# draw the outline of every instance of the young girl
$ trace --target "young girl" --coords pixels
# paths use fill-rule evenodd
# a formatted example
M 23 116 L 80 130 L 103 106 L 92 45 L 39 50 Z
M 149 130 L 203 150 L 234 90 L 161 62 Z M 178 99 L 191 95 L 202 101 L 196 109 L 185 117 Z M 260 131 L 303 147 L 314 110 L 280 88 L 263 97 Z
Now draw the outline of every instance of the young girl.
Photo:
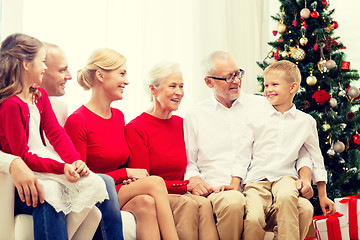
M 43 74 L 46 69 L 45 61 L 46 53 L 45 48 L 39 40 L 23 34 L 14 34 L 7 37 L 1 44 L 0 61 L 0 142 L 2 151 L 20 156 L 35 174 L 43 188 L 45 201 L 60 214 L 56 217 L 36 219 L 43 206 L 36 207 L 33 212 L 34 226 L 34 237 L 41 239 L 46 235 L 51 234 L 51 239 L 58 239 L 61 231 L 55 230 L 51 232 L 41 233 L 50 230 L 46 227 L 39 231 L 39 225 L 47 225 L 56 224 L 56 220 L 60 216 L 65 222 L 65 216 L 69 214 L 67 218 L 67 223 L 81 212 L 86 216 L 90 209 L 94 207 L 95 203 L 105 200 L 108 196 L 104 183 L 100 177 L 90 172 L 86 164 L 82 161 L 64 130 L 57 121 L 46 93 L 43 89 L 36 87 L 41 84 Z M 75 230 L 67 232 L 63 239 L 72 238 Z M 45 135 L 52 146 L 45 146 Z M 81 221 L 75 221 L 80 227 Z M 73 226 L 68 226 L 68 229 L 73 229 Z

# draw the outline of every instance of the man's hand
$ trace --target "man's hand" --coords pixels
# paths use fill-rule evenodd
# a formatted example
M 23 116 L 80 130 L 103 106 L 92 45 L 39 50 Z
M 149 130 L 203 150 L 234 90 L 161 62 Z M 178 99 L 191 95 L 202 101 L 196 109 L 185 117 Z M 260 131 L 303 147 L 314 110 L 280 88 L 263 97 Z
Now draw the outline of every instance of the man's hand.
M 205 197 L 209 195 L 210 194 L 215 191 L 215 189 L 205 182 L 201 182 L 203 183 L 199 183 L 194 189 L 193 187 L 192 194 L 200 196 L 204 196 Z
M 189 183 L 187 185 L 187 191 L 192 192 L 195 187 L 199 184 L 204 182 L 204 180 L 199 176 L 193 176 L 189 178 Z
M 9 169 L 12 181 L 16 188 L 19 196 L 22 202 L 26 202 L 26 205 L 36 207 L 38 204 L 38 200 L 40 203 L 44 203 L 44 195 L 41 187 L 37 179 L 34 174 L 23 161 L 21 158 L 17 158 L 12 161 Z

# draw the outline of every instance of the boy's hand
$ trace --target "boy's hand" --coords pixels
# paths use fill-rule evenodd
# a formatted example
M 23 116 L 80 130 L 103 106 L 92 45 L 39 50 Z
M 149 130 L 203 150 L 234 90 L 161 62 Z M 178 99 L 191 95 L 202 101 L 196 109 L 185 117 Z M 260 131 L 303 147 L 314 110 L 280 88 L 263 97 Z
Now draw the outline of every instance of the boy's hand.
M 329 214 L 327 215 L 331 215 L 336 212 L 335 206 L 333 201 L 331 200 L 327 197 L 319 197 L 319 200 L 322 211 L 324 215 Z M 328 207 L 328 211 L 327 209 Z
M 301 196 L 307 199 L 308 199 L 312 198 L 314 194 L 313 189 L 311 185 L 310 181 L 309 181 L 305 179 L 299 179 L 295 182 L 297 190 L 300 192 Z
M 214 192 L 217 193 L 229 190 L 238 190 L 239 187 L 234 185 L 230 185 L 232 184 L 228 185 L 223 185 L 217 188 L 217 190 L 216 188 Z
M 75 170 L 81 177 L 84 176 L 88 176 L 90 173 L 90 171 L 86 164 L 81 160 L 76 160 L 78 161 L 74 161 L 72 164 Z
M 79 181 L 77 180 L 81 177 L 80 176 L 75 170 L 74 166 L 70 164 L 65 164 L 64 171 L 64 175 L 65 173 L 66 178 L 68 181 L 73 183 L 74 182 Z

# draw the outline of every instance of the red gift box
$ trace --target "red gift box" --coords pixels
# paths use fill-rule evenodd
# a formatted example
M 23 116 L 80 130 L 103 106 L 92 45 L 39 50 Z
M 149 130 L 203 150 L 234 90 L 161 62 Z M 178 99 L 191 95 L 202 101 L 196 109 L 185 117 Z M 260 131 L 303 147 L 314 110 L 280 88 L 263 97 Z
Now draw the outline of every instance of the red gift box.
M 359 226 L 360 218 L 360 192 L 359 194 L 342 198 L 335 198 L 335 206 L 337 210 L 338 211 L 344 215 L 344 216 L 347 220 L 349 227 L 349 235 L 351 240 L 359 240 L 360 238 L 360 224 Z
M 346 220 L 341 213 L 337 212 L 336 212 L 332 215 L 325 215 L 317 216 L 313 217 L 313 222 L 314 224 L 317 237 L 318 240 L 346 240 L 350 239 L 349 236 L 349 232 L 347 222 Z

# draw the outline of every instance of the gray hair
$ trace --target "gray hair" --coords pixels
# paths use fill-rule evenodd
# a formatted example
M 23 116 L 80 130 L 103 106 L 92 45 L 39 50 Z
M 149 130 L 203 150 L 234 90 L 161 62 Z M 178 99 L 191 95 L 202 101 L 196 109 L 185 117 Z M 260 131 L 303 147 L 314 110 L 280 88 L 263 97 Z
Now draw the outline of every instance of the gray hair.
M 216 51 L 211 53 L 204 58 L 202 62 L 202 73 L 204 77 L 211 75 L 216 71 L 214 62 L 216 58 L 217 59 L 223 59 L 232 58 L 230 54 L 226 52 L 222 51 Z
M 150 91 L 149 86 L 152 85 L 156 88 L 157 88 L 162 84 L 163 80 L 171 75 L 171 74 L 176 73 L 181 73 L 179 64 L 174 62 L 160 62 L 152 67 L 150 71 L 148 72 L 146 80 L 146 84 L 145 88 L 146 90 L 149 94 L 152 101 L 152 95 Z

